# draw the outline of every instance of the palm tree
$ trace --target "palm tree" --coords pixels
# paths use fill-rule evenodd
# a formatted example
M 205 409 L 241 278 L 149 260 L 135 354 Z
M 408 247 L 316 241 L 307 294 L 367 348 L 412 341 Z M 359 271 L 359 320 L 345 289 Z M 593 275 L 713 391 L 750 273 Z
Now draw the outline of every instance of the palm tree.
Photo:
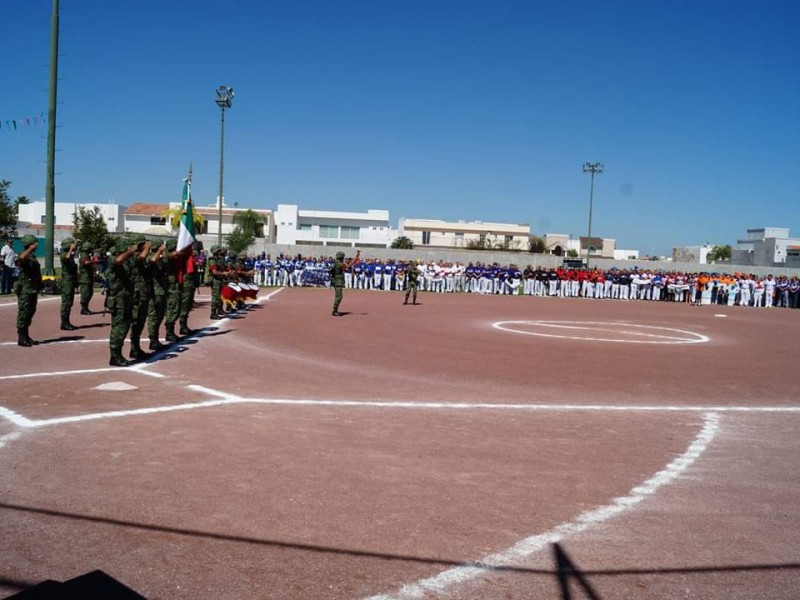
M 182 206 L 178 205 L 165 210 L 161 215 L 167 219 L 167 222 L 171 230 L 177 230 L 179 227 L 182 215 Z M 206 219 L 196 211 L 193 211 L 193 218 L 195 226 L 195 231 L 202 231 Z
M 265 221 L 264 217 L 250 209 L 234 214 L 233 222 L 245 235 L 257 238 L 264 237 L 264 225 Z

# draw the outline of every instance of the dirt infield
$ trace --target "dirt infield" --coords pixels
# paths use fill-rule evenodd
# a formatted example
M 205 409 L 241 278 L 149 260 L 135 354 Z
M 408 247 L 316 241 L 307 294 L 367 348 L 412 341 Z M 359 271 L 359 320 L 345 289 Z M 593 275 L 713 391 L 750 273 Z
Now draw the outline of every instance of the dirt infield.
M 108 316 L 75 316 L 76 332 L 58 332 L 58 299 L 42 300 L 30 334 L 44 343 L 29 349 L 15 346 L 14 306 L 0 304 L 0 597 L 7 597 L 47 579 L 62 581 L 98 569 L 150 599 L 163 598 L 795 598 L 800 587 L 800 440 L 799 311 L 572 299 L 420 294 L 420 306 L 403 306 L 399 293 L 345 291 L 344 317 L 331 317 L 332 291 L 312 289 L 263 290 L 258 304 L 223 322 L 208 321 L 207 295 L 189 320 L 199 333 L 128 370 L 108 367 Z

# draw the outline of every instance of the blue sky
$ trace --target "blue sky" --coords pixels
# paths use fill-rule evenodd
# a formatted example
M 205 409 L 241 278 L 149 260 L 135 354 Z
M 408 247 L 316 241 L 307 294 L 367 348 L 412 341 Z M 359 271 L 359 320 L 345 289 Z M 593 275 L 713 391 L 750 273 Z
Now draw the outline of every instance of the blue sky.
M 279 203 L 295 203 L 304 208 L 346 210 L 388 209 L 395 225 L 399 217 L 530 223 L 533 233 L 587 234 L 590 180 L 580 169 L 585 162 L 603 162 L 606 171 L 595 178 L 592 234 L 617 239 L 617 247 L 667 255 L 674 245 L 735 243 L 749 227 L 784 226 L 800 238 L 800 4 L 795 1 L 536 1 L 168 0 L 61 0 L 56 200 L 62 202 L 164 203 L 179 200 L 188 163 L 194 163 L 194 201 L 199 205 L 212 204 L 218 191 L 220 115 L 214 100 L 218 84 L 236 88 L 234 106 L 226 113 L 225 192 L 227 204 L 272 209 Z M 4 0 L 1 4 L 4 37 L 0 102 L 0 179 L 12 181 L 11 196 L 45 197 L 46 127 L 33 125 L 8 131 L 5 121 L 47 113 L 51 0 Z

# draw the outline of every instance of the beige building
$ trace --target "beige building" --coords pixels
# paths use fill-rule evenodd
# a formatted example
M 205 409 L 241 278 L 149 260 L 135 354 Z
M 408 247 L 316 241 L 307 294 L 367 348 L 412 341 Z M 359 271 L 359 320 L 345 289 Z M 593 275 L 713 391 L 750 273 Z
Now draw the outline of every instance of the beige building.
M 530 236 L 530 226 L 526 224 L 512 224 L 490 223 L 478 221 L 468 222 L 462 220 L 455 222 L 437 220 L 402 218 L 399 221 L 399 235 L 409 238 L 416 248 L 430 247 L 447 248 L 468 248 L 471 244 L 482 243 L 493 248 L 502 248 L 527 250 Z
M 545 252 L 551 254 L 558 256 L 565 256 L 572 250 L 576 251 L 579 257 L 585 258 L 587 254 L 587 247 L 590 258 L 615 258 L 615 239 L 581 236 L 574 240 L 569 234 L 562 234 L 548 233 L 544 235 Z

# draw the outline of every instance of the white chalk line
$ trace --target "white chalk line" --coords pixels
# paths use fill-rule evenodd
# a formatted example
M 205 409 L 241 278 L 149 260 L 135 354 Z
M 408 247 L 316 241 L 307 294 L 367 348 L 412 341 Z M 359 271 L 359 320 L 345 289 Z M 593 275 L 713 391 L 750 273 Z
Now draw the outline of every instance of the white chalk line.
M 694 412 L 778 413 L 800 413 L 800 406 L 762 406 L 758 407 L 736 406 L 660 406 L 555 404 L 506 404 L 388 401 L 325 400 L 307 399 L 249 398 L 241 397 L 198 385 L 188 385 L 190 390 L 212 396 L 217 399 L 196 402 L 93 413 L 33 421 L 5 407 L 0 407 L 0 415 L 20 427 L 33 428 L 72 423 L 200 409 L 241 404 L 308 407 L 432 410 L 455 410 L 459 411 L 474 410 L 497 411 L 590 412 L 659 412 L 690 413 Z
M 714 438 L 719 428 L 720 416 L 712 411 L 704 415 L 704 424 L 699 434 L 684 452 L 649 479 L 631 489 L 628 495 L 616 498 L 609 504 L 581 513 L 573 521 L 561 524 L 546 532 L 529 537 L 501 552 L 485 556 L 474 564 L 451 568 L 435 576 L 403 586 L 398 592 L 372 596 L 367 600 L 409 600 L 430 597 L 430 594 L 442 594 L 452 587 L 463 584 L 489 573 L 498 568 L 512 566 L 568 536 L 579 534 L 598 524 L 620 515 L 654 494 L 661 487 L 671 482 L 687 470 L 703 453 Z
M 0 308 L 11 307 L 17 308 L 19 304 L 15 301 L 4 302 L 0 303 Z M 40 297 L 37 301 L 37 303 L 47 302 L 61 299 L 60 296 L 54 296 L 50 297 L 44 298 Z
M 23 374 L 0 376 L 0 381 L 4 380 L 27 379 L 31 378 L 76 375 L 117 371 L 135 372 L 144 375 L 156 378 L 164 378 L 164 375 L 146 369 L 159 361 L 151 359 L 131 367 L 108 367 L 92 369 L 82 369 L 51 372 L 39 372 Z M 230 319 L 224 319 L 219 321 L 215 321 L 204 327 L 195 334 L 182 339 L 181 341 L 198 337 L 202 337 L 202 333 L 222 329 L 228 325 Z M 99 342 L 108 343 L 108 338 L 103 339 L 81 340 L 71 340 L 57 343 L 94 343 Z M 258 298 L 249 304 L 259 304 L 262 300 L 267 301 L 285 288 L 279 288 L 262 298 Z M 159 352 L 156 356 L 169 353 L 181 345 L 179 341 L 175 346 Z M 16 345 L 16 342 L 4 342 L 0 345 Z
M 11 380 L 26 379 L 44 377 L 55 377 L 62 376 L 91 374 L 107 372 L 131 372 L 154 378 L 165 378 L 165 375 L 144 370 L 145 364 L 144 363 L 131 367 L 106 367 L 94 369 L 84 369 L 60 371 L 42 372 L 23 374 L 0 376 L 0 381 L 5 380 Z
M 620 322 L 538 321 L 500 321 L 492 324 L 493 328 L 517 334 L 563 339 L 642 344 L 688 344 L 705 343 L 710 341 L 710 337 L 694 332 L 680 329 Z M 626 331 L 625 333 L 632 336 L 647 337 L 656 339 L 631 339 L 607 338 L 551 334 L 535 331 L 526 331 L 507 326 L 509 325 L 533 325 L 538 327 L 579 330 L 591 330 L 608 331 L 597 326 L 627 327 L 656 330 L 683 334 L 692 337 L 688 338 L 671 336 L 661 333 L 649 333 Z

